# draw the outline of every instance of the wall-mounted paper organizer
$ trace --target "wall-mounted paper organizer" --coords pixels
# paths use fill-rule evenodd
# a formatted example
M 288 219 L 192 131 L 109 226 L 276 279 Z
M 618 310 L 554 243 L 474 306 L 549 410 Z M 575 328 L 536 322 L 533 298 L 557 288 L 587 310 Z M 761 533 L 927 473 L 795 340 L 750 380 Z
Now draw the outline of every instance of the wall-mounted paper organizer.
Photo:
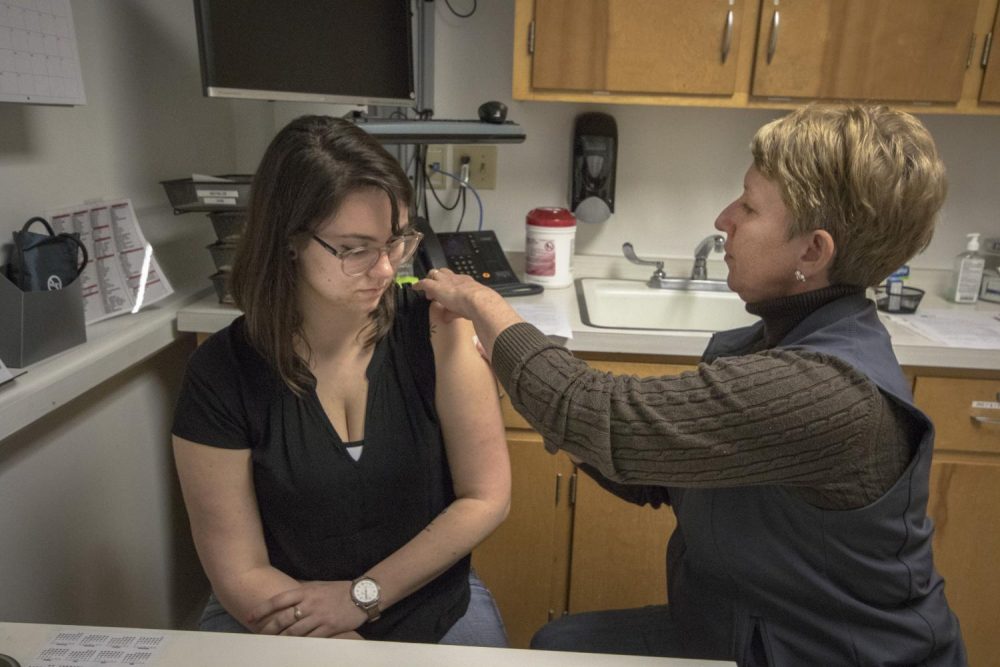
M 216 235 L 216 241 L 207 247 L 215 264 L 216 272 L 209 277 L 216 291 L 220 303 L 232 305 L 233 301 L 228 285 L 228 279 L 237 244 L 243 232 L 252 179 L 252 175 L 226 175 L 213 177 L 197 177 L 161 181 L 175 214 L 195 212 L 207 212 Z
M 84 307 L 79 279 L 59 290 L 23 292 L 6 278 L 0 269 L 0 317 L 4 323 L 0 330 L 0 357 L 8 367 L 22 368 L 79 344 L 86 342 Z

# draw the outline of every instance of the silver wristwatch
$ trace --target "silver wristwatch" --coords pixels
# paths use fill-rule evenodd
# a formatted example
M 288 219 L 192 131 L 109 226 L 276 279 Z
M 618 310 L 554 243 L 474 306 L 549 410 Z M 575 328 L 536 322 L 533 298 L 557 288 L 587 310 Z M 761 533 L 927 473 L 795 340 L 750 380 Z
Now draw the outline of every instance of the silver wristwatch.
M 380 606 L 380 588 L 376 581 L 370 577 L 364 576 L 353 581 L 350 592 L 352 602 L 367 613 L 369 623 L 376 620 L 381 616 Z

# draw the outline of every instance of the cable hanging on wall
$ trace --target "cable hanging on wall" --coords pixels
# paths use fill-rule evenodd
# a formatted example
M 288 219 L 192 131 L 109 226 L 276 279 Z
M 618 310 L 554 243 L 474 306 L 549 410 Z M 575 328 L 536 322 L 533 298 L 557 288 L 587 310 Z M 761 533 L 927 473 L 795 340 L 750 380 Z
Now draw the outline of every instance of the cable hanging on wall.
M 461 13 L 457 11 L 452 5 L 450 0 L 444 0 L 447 7 L 456 17 L 463 18 L 468 18 L 472 16 L 477 10 L 477 6 L 478 0 L 472 0 L 472 6 L 470 10 L 466 13 Z

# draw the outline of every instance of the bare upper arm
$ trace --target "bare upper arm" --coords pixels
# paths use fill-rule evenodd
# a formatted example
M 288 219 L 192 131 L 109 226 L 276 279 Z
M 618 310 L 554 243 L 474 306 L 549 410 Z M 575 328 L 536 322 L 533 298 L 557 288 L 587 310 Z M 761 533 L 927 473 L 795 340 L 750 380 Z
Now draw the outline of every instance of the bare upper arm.
M 435 401 L 441 424 L 457 497 L 473 496 L 510 502 L 510 469 L 504 430 L 495 380 L 488 364 L 475 347 L 473 327 L 468 320 L 458 319 L 445 323 L 436 310 L 431 309 L 431 340 L 435 355 L 436 381 Z
M 250 449 L 224 449 L 201 444 L 173 436 L 173 447 L 175 460 L 194 539 L 203 565 L 213 585 L 218 585 L 221 577 L 269 564 L 253 485 Z

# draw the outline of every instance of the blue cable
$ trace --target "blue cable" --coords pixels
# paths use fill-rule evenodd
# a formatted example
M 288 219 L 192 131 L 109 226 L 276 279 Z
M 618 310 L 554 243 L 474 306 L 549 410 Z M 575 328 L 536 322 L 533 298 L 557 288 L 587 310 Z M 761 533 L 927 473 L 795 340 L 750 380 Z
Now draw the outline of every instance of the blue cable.
M 468 183 L 463 181 L 461 178 L 451 173 L 444 171 L 437 166 L 432 166 L 430 171 L 440 173 L 453 179 L 466 188 L 473 192 L 478 204 L 479 212 L 479 217 L 478 230 L 481 231 L 483 227 L 483 205 L 479 195 L 475 188 Z

